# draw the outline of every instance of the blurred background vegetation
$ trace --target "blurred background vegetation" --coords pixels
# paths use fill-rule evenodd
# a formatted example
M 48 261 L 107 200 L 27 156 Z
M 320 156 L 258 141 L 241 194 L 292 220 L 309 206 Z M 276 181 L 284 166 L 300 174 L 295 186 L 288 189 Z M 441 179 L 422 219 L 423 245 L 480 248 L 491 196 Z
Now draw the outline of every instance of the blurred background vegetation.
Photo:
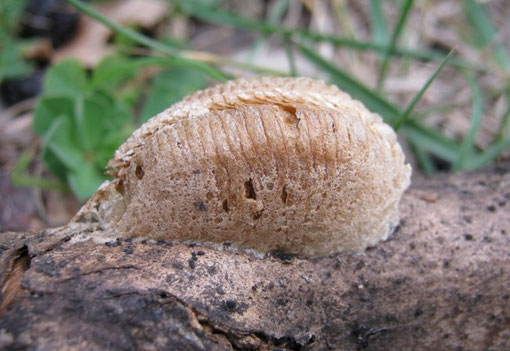
M 189 93 L 216 83 L 239 77 L 261 75 L 316 77 L 338 86 L 379 114 L 398 131 L 416 177 L 440 171 L 452 172 L 481 167 L 510 158 L 510 61 L 508 47 L 510 40 L 510 2 L 503 0 L 362 0 L 111 0 L 91 1 L 69 0 L 1 0 L 0 8 L 0 231 L 37 229 L 65 223 L 106 178 L 105 166 L 118 146 L 140 125 Z

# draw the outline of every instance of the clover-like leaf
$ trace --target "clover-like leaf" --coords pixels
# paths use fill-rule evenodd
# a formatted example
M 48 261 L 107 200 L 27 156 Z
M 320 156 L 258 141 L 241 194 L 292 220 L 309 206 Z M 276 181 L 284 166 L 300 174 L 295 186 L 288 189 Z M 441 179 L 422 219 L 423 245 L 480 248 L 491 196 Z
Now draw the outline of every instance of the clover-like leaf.
M 50 67 L 46 73 L 43 86 L 45 95 L 56 96 L 67 96 L 76 97 L 82 94 L 87 83 L 86 73 L 83 67 L 75 60 L 66 60 Z
M 200 89 L 205 87 L 207 80 L 205 73 L 187 68 L 177 67 L 161 71 L 154 80 L 154 84 L 147 98 L 141 114 L 141 122 L 145 122 L 151 117 L 164 110 L 174 103 L 180 100 L 185 96 Z

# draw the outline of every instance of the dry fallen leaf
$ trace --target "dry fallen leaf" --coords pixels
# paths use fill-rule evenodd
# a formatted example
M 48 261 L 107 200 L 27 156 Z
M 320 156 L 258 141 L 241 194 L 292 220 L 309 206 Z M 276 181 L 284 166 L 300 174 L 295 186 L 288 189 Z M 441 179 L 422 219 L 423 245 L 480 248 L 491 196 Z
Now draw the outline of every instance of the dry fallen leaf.
M 58 61 L 68 58 L 74 58 L 80 61 L 88 67 L 93 67 L 104 57 L 109 54 L 112 50 L 108 42 L 112 32 L 102 24 L 88 17 L 83 16 L 81 20 L 80 27 L 76 36 L 71 42 L 55 52 L 54 61 Z M 113 21 L 123 25 L 140 27 L 145 29 L 152 28 L 162 21 L 168 13 L 168 4 L 158 0 L 129 0 L 125 1 L 112 1 L 103 5 L 98 8 L 101 13 Z

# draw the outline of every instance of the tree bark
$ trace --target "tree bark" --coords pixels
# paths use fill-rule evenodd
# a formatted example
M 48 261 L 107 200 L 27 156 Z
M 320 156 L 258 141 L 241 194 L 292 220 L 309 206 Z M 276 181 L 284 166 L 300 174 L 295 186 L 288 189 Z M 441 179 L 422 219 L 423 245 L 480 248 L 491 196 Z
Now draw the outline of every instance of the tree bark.
M 399 350 L 510 350 L 510 164 L 481 172 L 452 175 L 441 174 L 427 179 L 416 179 L 401 203 L 402 223 L 388 241 L 357 255 L 340 255 L 304 260 L 279 252 L 262 258 L 246 252 L 208 246 L 123 239 L 103 244 L 77 240 L 82 233 L 93 230 L 94 222 L 50 230 L 38 234 L 0 233 L 0 280 L 1 284 L 0 321 L 0 349 L 15 350 L 133 350 Z

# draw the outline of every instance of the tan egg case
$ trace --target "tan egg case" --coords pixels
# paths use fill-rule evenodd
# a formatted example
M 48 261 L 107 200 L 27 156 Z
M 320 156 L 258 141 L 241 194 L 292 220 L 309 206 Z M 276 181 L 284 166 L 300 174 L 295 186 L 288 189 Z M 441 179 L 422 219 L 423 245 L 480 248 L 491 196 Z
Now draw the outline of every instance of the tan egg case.
M 362 104 L 336 88 L 308 78 L 257 78 L 236 80 L 195 93 L 151 119 L 131 136 L 119 149 L 109 164 L 113 180 L 105 183 L 74 219 L 93 218 L 112 236 L 146 237 L 151 239 L 203 241 L 217 243 L 229 242 L 234 246 L 264 252 L 279 250 L 307 257 L 346 251 L 360 251 L 388 237 L 399 221 L 398 204 L 402 194 L 409 184 L 411 171 L 393 130 L 377 115 L 367 110 Z

